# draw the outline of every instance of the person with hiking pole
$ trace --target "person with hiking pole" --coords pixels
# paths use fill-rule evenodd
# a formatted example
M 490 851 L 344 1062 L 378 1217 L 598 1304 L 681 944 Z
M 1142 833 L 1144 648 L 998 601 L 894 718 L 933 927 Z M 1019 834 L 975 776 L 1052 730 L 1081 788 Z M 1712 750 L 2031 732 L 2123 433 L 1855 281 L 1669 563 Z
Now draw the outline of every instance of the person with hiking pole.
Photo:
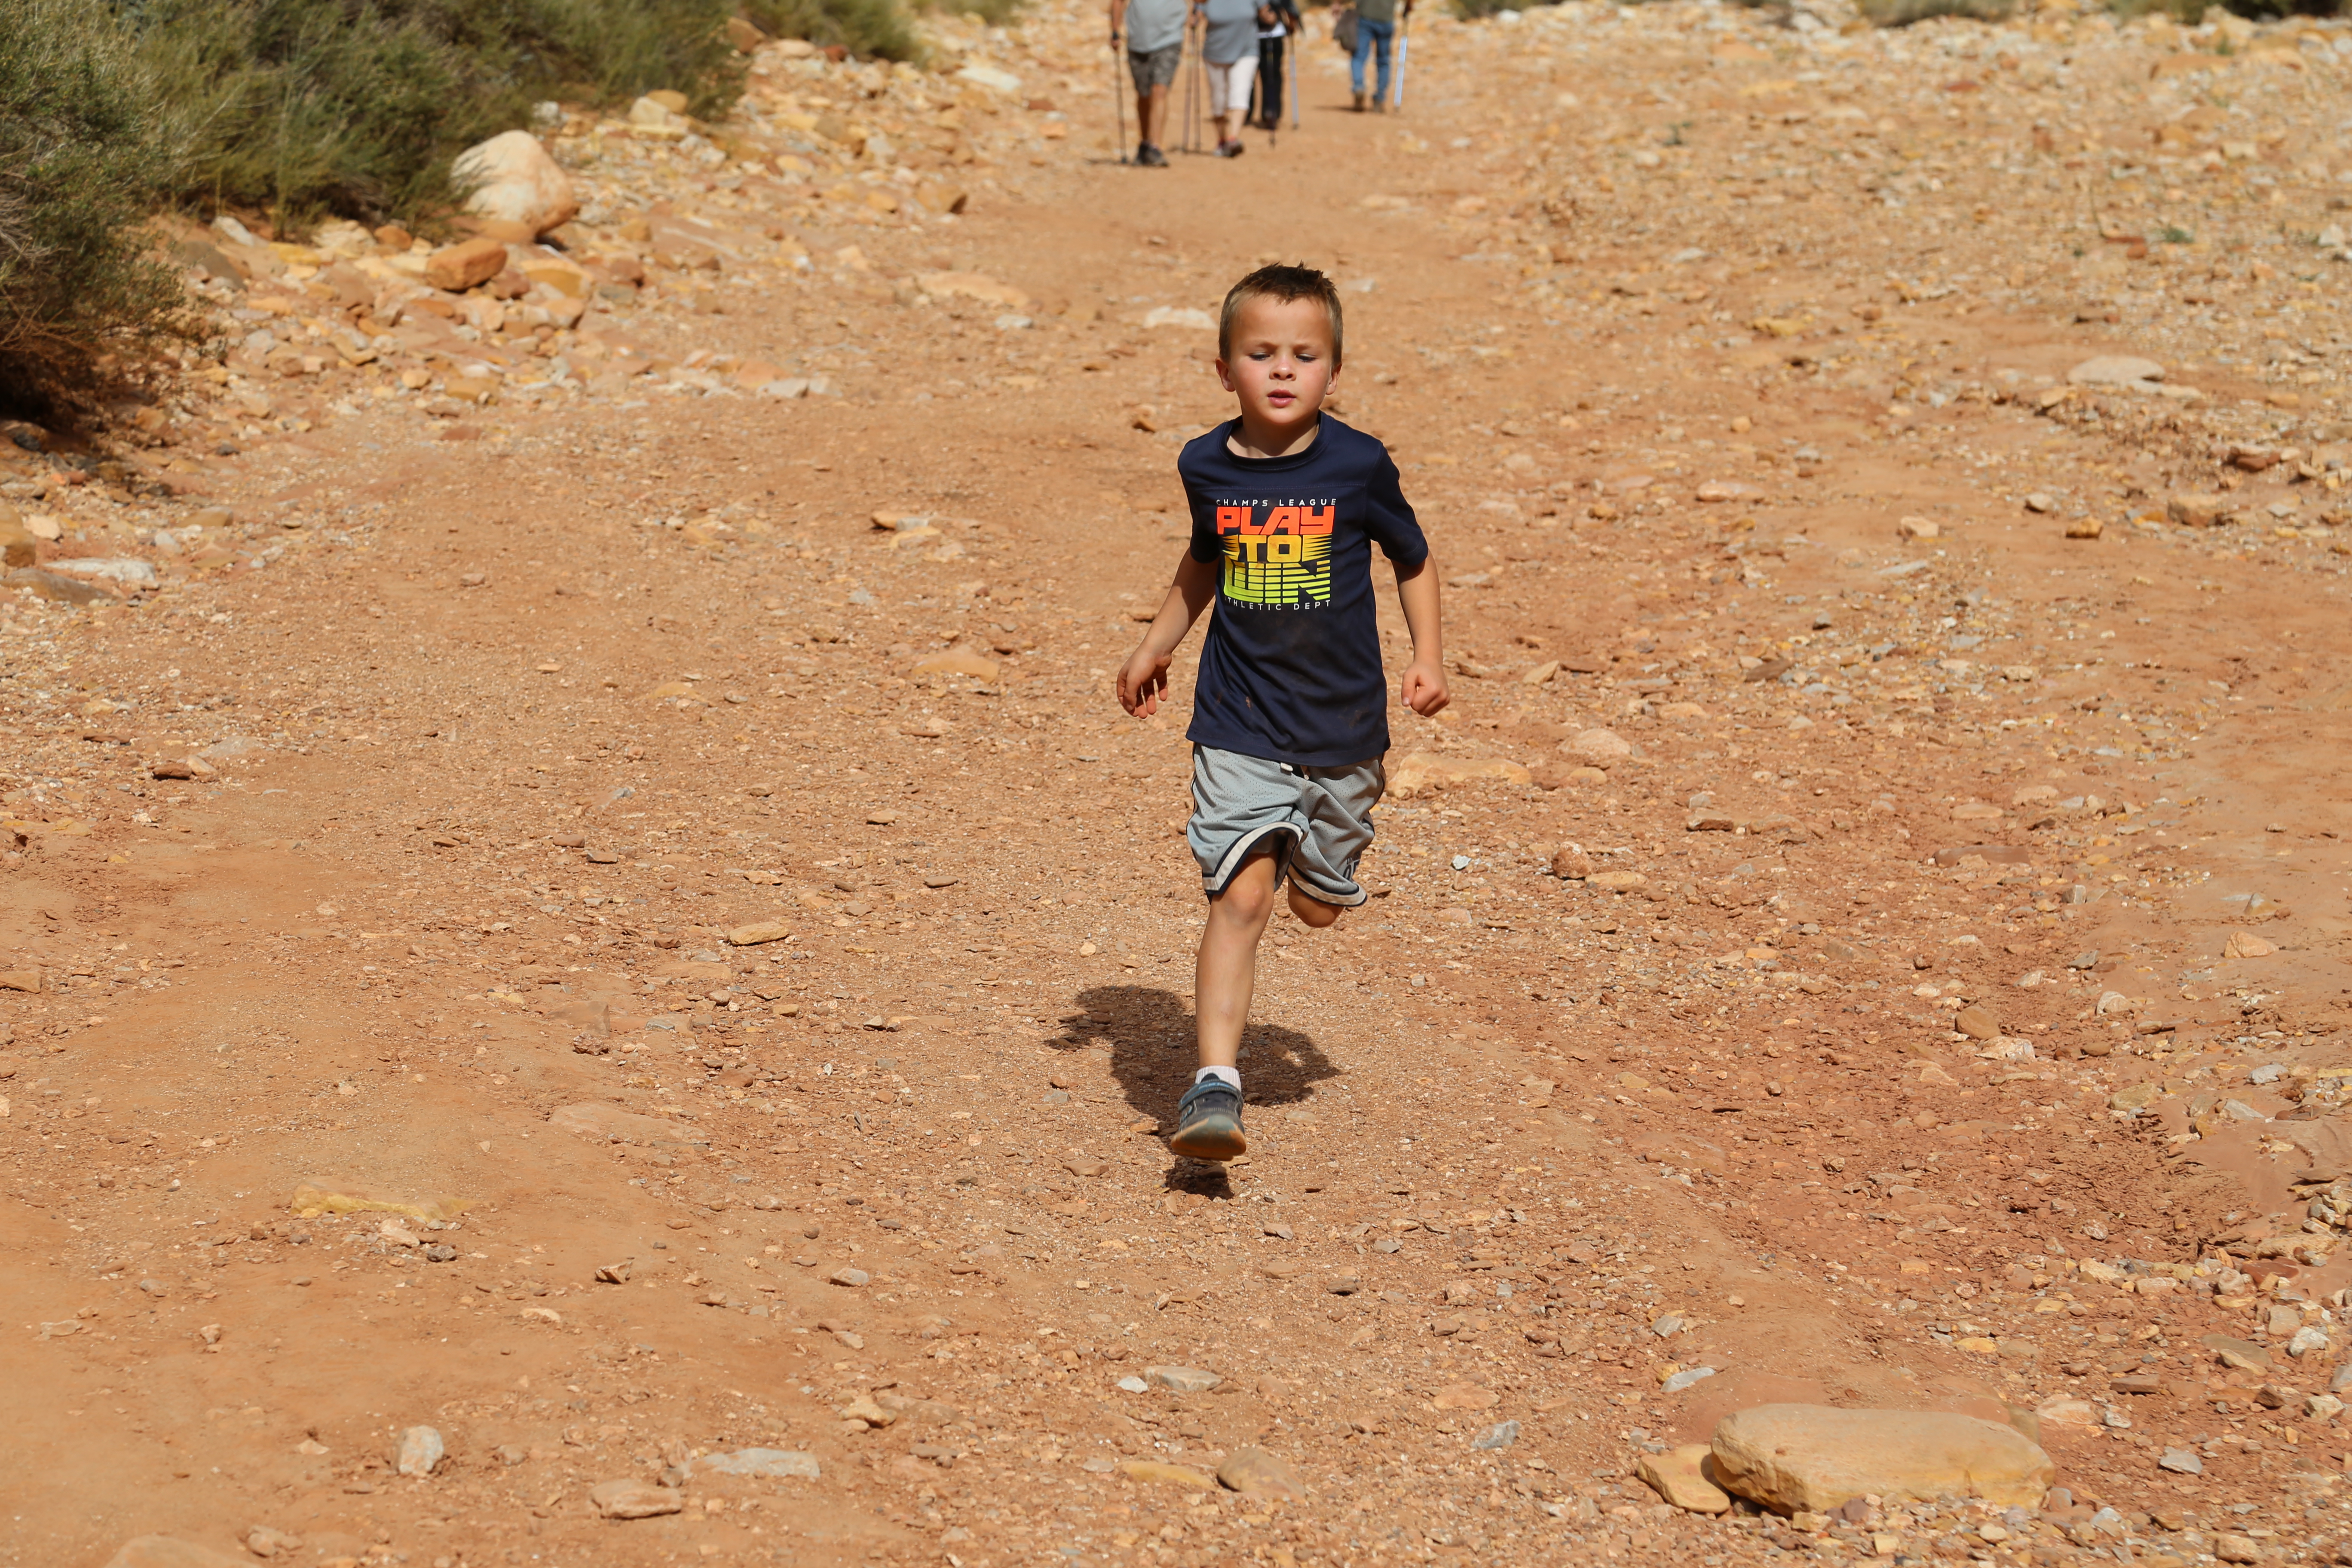
M 1260 0 L 1257 9 L 1259 65 L 1256 78 L 1258 110 L 1255 123 L 1270 133 L 1279 130 L 1284 104 L 1284 73 L 1286 39 L 1299 30 L 1302 22 L 1295 0 Z
M 1137 98 L 1139 142 L 1133 160 L 1138 166 L 1164 168 L 1169 164 L 1161 145 L 1170 107 L 1170 95 L 1182 58 L 1188 17 L 1186 0 L 1109 0 L 1108 12 L 1111 40 L 1115 49 L 1120 39 L 1123 16 L 1129 69 Z
M 1197 7 L 1202 21 L 1202 59 L 1209 82 L 1209 112 L 1216 126 L 1218 141 L 1213 155 L 1227 158 L 1240 156 L 1245 149 L 1237 132 L 1248 115 L 1253 82 L 1260 63 L 1257 43 L 1260 0 L 1199 0 Z
M 1396 33 L 1400 4 L 1406 17 L 1411 14 L 1413 0 L 1358 0 L 1355 8 L 1355 38 L 1350 63 L 1354 110 L 1360 112 L 1367 109 L 1366 68 L 1368 57 L 1377 55 L 1376 84 L 1369 102 L 1374 112 L 1385 112 L 1391 86 L 1391 44 Z

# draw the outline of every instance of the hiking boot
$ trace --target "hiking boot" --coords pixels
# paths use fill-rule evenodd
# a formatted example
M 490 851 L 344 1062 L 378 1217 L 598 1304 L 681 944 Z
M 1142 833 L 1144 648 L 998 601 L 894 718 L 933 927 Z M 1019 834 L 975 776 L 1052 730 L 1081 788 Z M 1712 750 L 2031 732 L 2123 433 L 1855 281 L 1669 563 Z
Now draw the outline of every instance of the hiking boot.
M 1194 1084 L 1180 1100 L 1177 1114 L 1179 1127 L 1170 1144 L 1175 1153 L 1200 1160 L 1221 1162 L 1236 1158 L 1247 1151 L 1242 1119 L 1243 1103 L 1240 1090 L 1218 1079 L 1207 1079 Z
M 1243 155 L 1245 150 L 1245 144 L 1241 141 L 1237 139 L 1220 143 L 1215 151 L 1215 155 L 1222 158 L 1234 158 Z
M 1137 162 L 1140 166 L 1147 167 L 1163 168 L 1168 166 L 1168 160 L 1163 151 L 1156 145 L 1146 143 L 1139 149 Z
M 1360 90 L 1353 93 L 1353 109 L 1355 112 L 1360 113 L 1365 111 L 1368 100 L 1367 94 Z

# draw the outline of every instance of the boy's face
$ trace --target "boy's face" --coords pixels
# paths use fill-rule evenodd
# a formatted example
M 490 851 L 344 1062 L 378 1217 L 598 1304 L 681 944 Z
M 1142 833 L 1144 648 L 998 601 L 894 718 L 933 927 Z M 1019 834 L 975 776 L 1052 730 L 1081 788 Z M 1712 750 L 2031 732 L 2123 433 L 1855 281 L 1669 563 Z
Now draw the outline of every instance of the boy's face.
M 1216 361 L 1223 389 L 1237 395 L 1245 425 L 1267 430 L 1297 429 L 1312 422 L 1337 376 L 1328 315 L 1321 302 L 1308 298 L 1286 302 L 1262 297 L 1246 300 L 1235 313 L 1230 339 L 1230 357 Z

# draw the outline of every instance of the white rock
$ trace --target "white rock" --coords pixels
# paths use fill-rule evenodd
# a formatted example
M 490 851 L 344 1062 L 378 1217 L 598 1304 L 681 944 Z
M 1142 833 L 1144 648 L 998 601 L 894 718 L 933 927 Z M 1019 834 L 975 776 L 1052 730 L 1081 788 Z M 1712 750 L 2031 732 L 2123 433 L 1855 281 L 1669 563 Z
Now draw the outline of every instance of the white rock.
M 150 585 L 157 583 L 157 575 L 151 563 L 134 558 L 78 558 L 52 561 L 47 563 L 47 570 L 84 578 Z
M 461 153 L 452 167 L 457 182 L 471 188 L 464 210 L 479 218 L 527 226 L 535 238 L 576 217 L 580 209 L 570 178 L 531 132 L 519 130 L 499 135 Z
M 1213 331 L 1218 322 L 1204 310 L 1195 308 L 1157 307 L 1147 312 L 1139 323 L 1146 328 L 1174 327 Z
M 443 1438 L 436 1429 L 424 1425 L 408 1428 L 403 1433 L 397 1457 L 397 1471 L 403 1475 L 422 1477 L 431 1475 L 445 1456 L 446 1448 Z
M 1632 756 L 1633 746 L 1612 730 L 1596 728 L 1583 731 L 1564 742 L 1560 749 L 1589 763 L 1602 764 Z
M 2086 385 L 2134 386 L 2162 380 L 2166 369 L 2157 362 L 2134 356 L 2101 355 L 2080 363 L 2068 372 L 2066 379 L 2070 384 Z
M 1019 92 L 1022 85 L 1021 78 L 999 68 L 978 62 L 965 64 L 956 74 L 957 78 L 1008 95 Z

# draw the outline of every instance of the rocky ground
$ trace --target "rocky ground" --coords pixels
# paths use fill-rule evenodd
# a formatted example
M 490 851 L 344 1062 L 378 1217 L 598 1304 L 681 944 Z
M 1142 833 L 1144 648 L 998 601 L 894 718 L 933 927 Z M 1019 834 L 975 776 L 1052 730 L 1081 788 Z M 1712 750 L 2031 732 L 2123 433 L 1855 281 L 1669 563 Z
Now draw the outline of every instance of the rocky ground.
M 1549 1562 L 2352 1560 L 2343 1488 L 2346 867 L 2342 273 L 2350 29 L 2034 16 L 1872 32 L 1825 11 L 1573 5 L 1469 25 L 1417 17 L 1402 115 L 1356 118 L 1325 40 L 1302 67 L 1304 127 L 1163 173 L 1119 167 L 1098 12 L 1046 5 L 1010 33 L 943 22 L 934 69 L 863 66 L 769 45 L 738 117 L 706 127 L 657 104 L 543 128 L 583 211 L 461 292 L 462 255 L 341 227 L 293 246 L 226 226 L 180 239 L 193 283 L 231 322 L 226 353 L 90 445 L 20 426 L 0 468 L 10 510 L 4 1078 L 13 1459 L 0 1563 L 99 1564 L 138 1536 L 301 1563 Z M 1343 415 L 1391 443 L 1442 559 L 1458 700 L 1434 722 L 1402 714 L 1367 907 L 1328 933 L 1275 926 L 1245 1056 L 1254 1154 L 1226 1173 L 1172 1163 L 1160 1139 L 1187 1075 L 1195 882 L 1183 846 L 1186 713 L 1124 719 L 1109 679 L 1182 545 L 1175 446 L 1218 415 L 1208 314 L 1240 271 L 1276 257 L 1327 266 L 1348 290 Z M 1793 1418 L 1805 1476 L 1740 1478 L 1729 1436 L 1695 1466 L 1726 1415 L 1785 1403 L 1910 1415 Z

